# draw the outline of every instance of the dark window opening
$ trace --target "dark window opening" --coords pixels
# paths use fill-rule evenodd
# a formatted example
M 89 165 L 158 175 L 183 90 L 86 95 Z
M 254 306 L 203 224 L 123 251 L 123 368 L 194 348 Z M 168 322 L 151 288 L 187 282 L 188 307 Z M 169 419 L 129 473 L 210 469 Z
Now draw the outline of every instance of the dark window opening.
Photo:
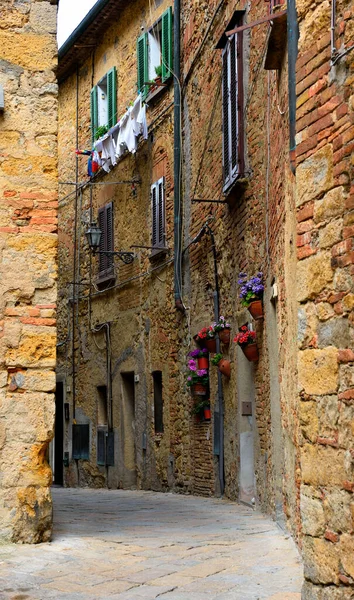
M 72 437 L 72 459 L 80 459 L 89 460 L 90 449 L 89 448 L 89 441 L 90 437 L 89 432 L 89 424 L 73 424 Z
M 97 412 L 97 426 L 106 426 L 108 423 L 108 406 L 107 389 L 107 385 L 97 386 L 98 397 Z
M 153 378 L 154 390 L 154 421 L 155 433 L 163 433 L 164 429 L 163 422 L 163 396 L 162 375 L 162 371 L 154 371 L 152 374 Z

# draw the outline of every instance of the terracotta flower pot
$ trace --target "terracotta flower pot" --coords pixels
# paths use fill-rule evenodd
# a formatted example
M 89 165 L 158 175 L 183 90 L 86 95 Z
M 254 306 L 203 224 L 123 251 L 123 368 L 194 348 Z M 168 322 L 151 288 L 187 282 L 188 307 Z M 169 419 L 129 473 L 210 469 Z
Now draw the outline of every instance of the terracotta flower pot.
M 253 344 L 249 344 L 242 346 L 241 347 L 241 348 L 246 357 L 249 361 L 254 362 L 258 361 L 259 357 L 258 347 L 256 343 L 251 343 Z
M 209 359 L 206 357 L 198 357 L 197 359 L 198 365 L 198 369 L 208 369 L 209 367 Z
M 218 333 L 221 344 L 222 343 L 226 346 L 228 346 L 230 343 L 230 328 L 226 328 L 224 329 L 219 331 Z
M 210 339 L 203 340 L 203 344 L 207 349 L 210 353 L 216 353 L 216 339 L 214 338 Z
M 207 386 L 204 385 L 199 383 L 197 383 L 191 386 L 191 391 L 193 396 L 205 396 L 207 393 Z
M 228 378 L 230 378 L 231 372 L 231 365 L 230 361 L 225 359 L 221 359 L 218 364 L 218 368 L 220 372 Z
M 262 319 L 264 316 L 263 308 L 263 304 L 262 300 L 256 300 L 252 302 L 251 302 L 249 306 L 247 307 L 250 313 L 255 320 Z
M 207 420 L 211 420 L 211 411 L 210 407 L 204 407 L 204 419 Z

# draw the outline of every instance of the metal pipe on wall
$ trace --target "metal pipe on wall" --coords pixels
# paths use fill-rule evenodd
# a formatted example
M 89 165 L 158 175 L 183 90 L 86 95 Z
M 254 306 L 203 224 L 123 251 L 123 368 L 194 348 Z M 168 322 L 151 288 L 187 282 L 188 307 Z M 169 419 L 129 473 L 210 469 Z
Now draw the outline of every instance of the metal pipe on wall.
M 182 262 L 182 248 L 181 239 L 182 229 L 181 206 L 181 98 L 180 75 L 180 0 L 174 0 L 174 59 L 173 64 L 174 74 L 174 258 L 174 287 L 175 307 L 179 310 L 184 311 L 181 293 L 182 281 L 182 270 L 181 266 Z
M 73 421 L 76 417 L 76 375 L 75 352 L 76 314 L 76 303 L 78 300 L 78 293 L 76 282 L 77 272 L 77 223 L 78 195 L 79 191 L 78 187 L 79 171 L 79 166 L 78 157 L 76 154 L 75 177 L 76 186 L 75 191 L 74 227 L 74 240 L 73 249 L 74 253 L 73 258 L 73 292 L 72 315 L 72 376 L 72 393 L 73 415 Z M 76 73 L 76 148 L 79 144 L 79 68 L 77 64 Z

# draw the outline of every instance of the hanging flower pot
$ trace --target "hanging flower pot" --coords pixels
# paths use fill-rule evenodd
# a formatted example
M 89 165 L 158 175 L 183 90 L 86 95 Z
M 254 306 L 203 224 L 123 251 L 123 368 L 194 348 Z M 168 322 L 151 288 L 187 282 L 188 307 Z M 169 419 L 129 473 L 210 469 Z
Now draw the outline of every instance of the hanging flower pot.
M 206 406 L 205 408 L 204 406 L 204 420 L 210 421 L 211 419 L 211 411 L 210 406 Z
M 212 338 L 203 340 L 205 346 L 210 353 L 215 353 L 216 351 L 216 340 L 215 338 Z
M 229 346 L 230 340 L 230 328 L 226 328 L 224 329 L 223 329 L 218 332 L 220 341 L 222 343 L 226 346 Z
M 197 358 L 198 365 L 198 369 L 208 369 L 209 367 L 209 361 L 208 357 L 203 356 Z
M 254 362 L 258 361 L 259 357 L 258 347 L 256 343 L 251 343 L 253 344 L 249 344 L 242 346 L 241 347 L 241 348 L 244 354 L 249 361 Z
M 263 304 L 262 300 L 256 300 L 252 302 L 251 302 L 248 307 L 247 307 L 250 313 L 255 320 L 262 319 L 264 316 L 263 308 Z
M 191 386 L 191 390 L 192 396 L 203 396 L 207 395 L 207 386 L 200 383 L 195 383 Z
M 231 372 L 231 364 L 229 360 L 225 359 L 221 359 L 218 364 L 218 368 L 220 372 L 228 378 L 230 378 Z

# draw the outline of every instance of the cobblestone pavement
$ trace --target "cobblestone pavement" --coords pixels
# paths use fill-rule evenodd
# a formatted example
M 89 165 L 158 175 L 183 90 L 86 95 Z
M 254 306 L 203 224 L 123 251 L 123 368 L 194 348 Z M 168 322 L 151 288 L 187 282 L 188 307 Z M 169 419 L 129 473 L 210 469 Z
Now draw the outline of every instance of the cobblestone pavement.
M 0 598 L 6 600 L 76 599 L 95 600 L 151 600 L 157 598 L 164 600 L 300 600 L 302 573 L 301 563 L 291 538 L 285 536 L 271 520 L 245 506 L 219 499 L 176 495 L 151 492 L 74 489 L 53 489 L 54 505 L 54 533 L 52 542 L 35 546 L 25 545 L 20 546 L 8 545 L 0 547 Z

